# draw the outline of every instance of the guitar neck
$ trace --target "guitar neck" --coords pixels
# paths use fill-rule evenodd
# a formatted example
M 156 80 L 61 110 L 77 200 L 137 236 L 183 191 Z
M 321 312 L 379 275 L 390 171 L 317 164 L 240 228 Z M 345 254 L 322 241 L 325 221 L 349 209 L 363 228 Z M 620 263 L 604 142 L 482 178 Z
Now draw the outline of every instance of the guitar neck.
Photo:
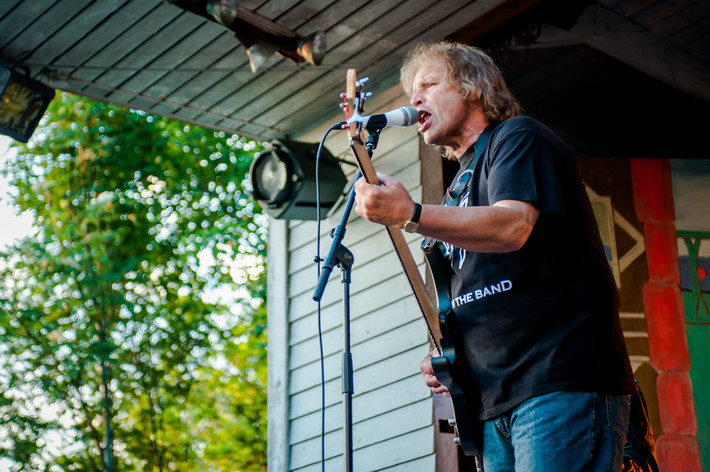
M 439 309 L 432 303 L 418 267 L 404 236 L 401 229 L 395 226 L 385 226 L 403 268 L 406 277 L 411 287 L 435 345 L 440 349 L 439 342 L 441 335 L 439 324 Z M 355 156 L 363 176 L 368 183 L 375 184 L 381 184 L 379 179 L 366 149 L 359 137 L 351 135 L 351 148 Z

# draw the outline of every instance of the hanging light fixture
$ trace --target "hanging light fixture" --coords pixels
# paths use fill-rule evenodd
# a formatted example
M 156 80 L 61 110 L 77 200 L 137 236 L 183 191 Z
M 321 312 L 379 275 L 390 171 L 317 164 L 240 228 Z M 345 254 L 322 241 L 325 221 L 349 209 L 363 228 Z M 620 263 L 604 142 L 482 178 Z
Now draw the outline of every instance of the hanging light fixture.
M 238 0 L 207 0 L 206 5 L 206 10 L 208 14 L 212 16 L 214 20 L 229 28 L 232 25 L 238 14 Z
M 275 53 L 295 63 L 307 62 L 314 65 L 320 65 L 326 53 L 326 37 L 324 32 L 319 30 L 305 37 L 300 35 L 289 28 L 240 5 L 238 0 L 164 0 L 181 8 L 220 24 L 226 27 L 234 33 L 236 38 L 246 50 L 253 73 L 270 57 Z
M 27 142 L 33 133 L 45 111 L 55 94 L 54 89 L 48 87 L 31 78 L 28 71 L 19 72 L 16 68 L 10 68 L 0 65 L 0 132 L 22 142 Z
M 314 144 L 283 140 L 275 140 L 253 160 L 250 170 L 250 176 L 253 196 L 269 215 L 277 219 L 294 220 L 315 220 L 324 218 L 334 209 L 341 198 L 347 181 L 338 161 L 323 147 L 319 162 L 320 200 L 320 215 L 317 214 L 316 187 L 316 156 L 318 145 Z

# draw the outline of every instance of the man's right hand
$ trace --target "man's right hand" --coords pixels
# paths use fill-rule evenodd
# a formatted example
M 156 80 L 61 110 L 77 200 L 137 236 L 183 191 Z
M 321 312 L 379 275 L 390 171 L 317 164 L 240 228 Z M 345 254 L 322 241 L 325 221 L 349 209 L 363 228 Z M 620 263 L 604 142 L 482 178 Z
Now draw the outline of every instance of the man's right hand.
M 428 353 L 426 357 L 420 362 L 420 369 L 424 379 L 424 383 L 435 393 L 440 393 L 450 397 L 448 389 L 439 383 L 434 373 L 431 361 L 432 357 L 438 357 L 438 350 L 434 349 Z

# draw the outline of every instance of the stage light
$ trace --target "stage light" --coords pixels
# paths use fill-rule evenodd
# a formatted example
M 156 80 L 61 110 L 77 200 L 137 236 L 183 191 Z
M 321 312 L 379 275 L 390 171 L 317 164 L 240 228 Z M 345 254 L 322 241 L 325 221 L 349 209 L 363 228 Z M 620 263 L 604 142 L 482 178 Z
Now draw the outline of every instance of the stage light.
M 0 65 L 0 132 L 22 142 L 27 142 L 33 133 L 45 111 L 55 94 L 54 90 L 30 78 L 28 72 L 19 72 Z
M 270 216 L 278 219 L 291 220 L 318 220 L 316 201 L 316 154 L 318 145 L 285 140 L 275 140 L 251 163 L 250 176 L 253 196 Z M 319 172 L 321 205 L 320 219 L 326 217 L 342 197 L 347 181 L 338 161 L 324 147 L 321 152 Z
M 324 32 L 320 31 L 316 31 L 316 32 L 306 37 L 299 40 L 297 48 L 297 53 L 309 63 L 315 65 L 320 65 L 326 53 L 326 37 Z
M 238 0 L 207 0 L 206 7 L 207 13 L 212 16 L 214 20 L 222 24 L 227 27 L 230 27 L 234 22 L 238 14 Z

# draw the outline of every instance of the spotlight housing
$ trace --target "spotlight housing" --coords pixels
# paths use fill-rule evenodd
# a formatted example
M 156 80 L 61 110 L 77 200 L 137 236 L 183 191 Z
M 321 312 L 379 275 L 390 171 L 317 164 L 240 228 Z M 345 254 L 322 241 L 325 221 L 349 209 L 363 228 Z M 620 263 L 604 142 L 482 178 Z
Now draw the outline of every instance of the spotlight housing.
M 250 170 L 250 176 L 252 187 L 252 195 L 269 215 L 277 219 L 292 220 L 315 220 L 325 218 L 336 206 L 343 194 L 347 181 L 339 163 L 325 147 L 321 151 L 319 175 L 321 204 L 320 215 L 317 215 L 316 194 L 316 156 L 318 145 L 285 140 L 275 140 L 253 160 Z
M 0 65 L 0 133 L 7 135 L 18 141 L 27 142 L 33 133 L 49 104 L 56 94 L 54 90 L 29 77 L 29 72 L 20 72 Z

